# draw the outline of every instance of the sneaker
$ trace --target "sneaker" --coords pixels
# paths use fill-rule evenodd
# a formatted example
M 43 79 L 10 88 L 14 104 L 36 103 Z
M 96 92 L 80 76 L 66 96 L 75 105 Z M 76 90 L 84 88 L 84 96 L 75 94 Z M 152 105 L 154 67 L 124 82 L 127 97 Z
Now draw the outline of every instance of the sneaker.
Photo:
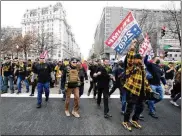
M 133 126 L 138 129 L 141 129 L 142 128 L 141 125 L 139 125 L 137 121 L 134 121 L 132 120 L 130 121 Z
M 104 115 L 104 118 L 108 118 L 113 116 L 111 115 L 107 113 L 107 114 Z
M 14 91 L 11 91 L 11 94 L 14 94 Z
M 121 114 L 124 115 L 126 113 L 123 111 L 121 111 Z
M 8 92 L 2 91 L 1 94 L 7 93 Z
M 65 101 L 65 98 L 63 96 L 62 101 Z
M 90 93 L 88 91 L 87 96 L 90 96 Z
M 41 104 L 37 104 L 37 108 L 41 108 Z
M 150 116 L 154 118 L 158 119 L 158 116 L 154 113 L 149 113 Z
M 123 125 L 125 129 L 129 130 L 131 133 L 132 129 L 130 125 L 129 122 L 122 122 L 122 126 Z
M 29 93 L 29 91 L 26 91 L 26 93 Z
M 29 96 L 34 96 L 34 94 L 30 94 Z
M 65 111 L 66 116 L 69 117 L 70 116 L 70 112 L 69 111 Z
M 18 92 L 15 94 L 20 94 L 22 92 Z
M 144 118 L 144 117 L 141 113 L 139 117 L 140 118 Z
M 179 106 L 177 103 L 172 100 L 171 99 L 170 103 L 177 107 Z
M 80 116 L 77 112 L 73 111 L 72 110 L 72 115 L 76 117 L 77 118 L 81 117 Z
M 47 96 L 45 100 L 47 103 L 49 99 Z

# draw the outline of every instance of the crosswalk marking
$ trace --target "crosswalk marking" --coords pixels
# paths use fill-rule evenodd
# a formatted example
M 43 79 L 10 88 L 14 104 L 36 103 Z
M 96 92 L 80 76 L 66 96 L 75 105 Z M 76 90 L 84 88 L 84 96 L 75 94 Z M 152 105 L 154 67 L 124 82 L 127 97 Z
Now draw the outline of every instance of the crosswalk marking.
M 27 97 L 32 98 L 36 98 L 37 96 L 37 94 L 33 96 L 29 96 L 30 94 L 29 93 L 15 94 L 5 93 L 7 94 L 1 94 L 1 97 L 17 97 L 17 98 L 21 97 L 19 98 L 23 97 L 23 98 Z M 63 98 L 63 94 L 51 94 L 50 93 L 49 98 Z M 85 94 L 80 97 L 82 98 L 93 98 L 93 95 L 88 96 Z M 111 95 L 110 99 L 111 98 L 120 98 L 120 95 Z M 164 95 L 164 99 L 170 99 L 170 95 Z M 74 98 L 74 96 L 75 95 L 71 94 L 71 98 Z M 45 98 L 45 96 L 43 93 L 42 97 Z

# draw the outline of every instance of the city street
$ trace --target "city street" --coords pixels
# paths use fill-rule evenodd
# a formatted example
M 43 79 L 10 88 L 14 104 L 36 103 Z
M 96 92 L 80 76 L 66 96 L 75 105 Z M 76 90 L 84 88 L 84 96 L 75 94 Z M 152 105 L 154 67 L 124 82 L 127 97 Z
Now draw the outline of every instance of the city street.
M 113 117 L 109 119 L 105 119 L 103 116 L 103 105 L 101 105 L 101 109 L 98 108 L 94 99 L 90 96 L 91 99 L 86 98 L 89 85 L 88 83 L 85 87 L 85 92 L 83 97 L 80 101 L 80 112 L 81 118 L 79 119 L 72 117 L 66 117 L 64 113 L 64 103 L 61 99 L 62 95 L 57 94 L 57 88 L 51 89 L 50 102 L 46 103 L 43 98 L 43 104 L 41 109 L 36 109 L 36 96 L 32 98 L 28 96 L 29 94 L 24 93 L 19 95 L 15 94 L 1 94 L 1 134 L 4 135 L 54 135 L 65 135 L 63 134 L 72 135 L 97 135 L 101 134 L 106 135 L 144 135 L 181 135 L 181 107 L 175 107 L 169 103 L 169 99 L 165 95 L 165 99 L 163 101 L 156 105 L 157 112 L 159 116 L 159 119 L 154 119 L 148 115 L 148 110 L 146 105 L 143 115 L 144 115 L 144 121 L 141 121 L 141 125 L 143 126 L 143 130 L 138 130 L 133 128 L 133 132 L 129 132 L 122 127 L 121 122 L 123 119 L 123 115 L 120 114 L 120 110 L 121 104 L 119 100 L 119 90 L 114 93 L 112 97 L 118 97 L 118 98 L 111 98 L 109 101 L 110 111 Z M 71 111 L 73 104 L 71 104 L 70 112 Z

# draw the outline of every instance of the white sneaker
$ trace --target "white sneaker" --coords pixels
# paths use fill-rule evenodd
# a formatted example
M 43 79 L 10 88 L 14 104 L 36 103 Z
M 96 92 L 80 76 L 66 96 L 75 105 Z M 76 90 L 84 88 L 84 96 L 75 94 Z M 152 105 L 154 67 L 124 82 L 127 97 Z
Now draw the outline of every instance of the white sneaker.
M 72 114 L 77 118 L 81 117 L 80 116 L 77 112 L 72 111 Z
M 179 106 L 177 103 L 172 100 L 171 99 L 170 103 L 177 107 Z
M 69 117 L 70 115 L 69 111 L 65 111 L 66 116 Z

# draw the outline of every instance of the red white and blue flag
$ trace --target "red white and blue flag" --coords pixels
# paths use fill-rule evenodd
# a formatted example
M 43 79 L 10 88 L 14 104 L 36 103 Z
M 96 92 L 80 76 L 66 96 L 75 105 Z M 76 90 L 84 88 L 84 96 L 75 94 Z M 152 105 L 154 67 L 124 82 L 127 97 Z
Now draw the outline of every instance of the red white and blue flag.
M 111 35 L 105 42 L 106 45 L 112 48 L 120 54 L 122 54 L 129 46 L 131 42 L 134 38 L 136 38 L 142 33 L 140 28 L 139 27 L 139 26 L 131 12 L 129 12 L 129 13 L 119 25 Z

